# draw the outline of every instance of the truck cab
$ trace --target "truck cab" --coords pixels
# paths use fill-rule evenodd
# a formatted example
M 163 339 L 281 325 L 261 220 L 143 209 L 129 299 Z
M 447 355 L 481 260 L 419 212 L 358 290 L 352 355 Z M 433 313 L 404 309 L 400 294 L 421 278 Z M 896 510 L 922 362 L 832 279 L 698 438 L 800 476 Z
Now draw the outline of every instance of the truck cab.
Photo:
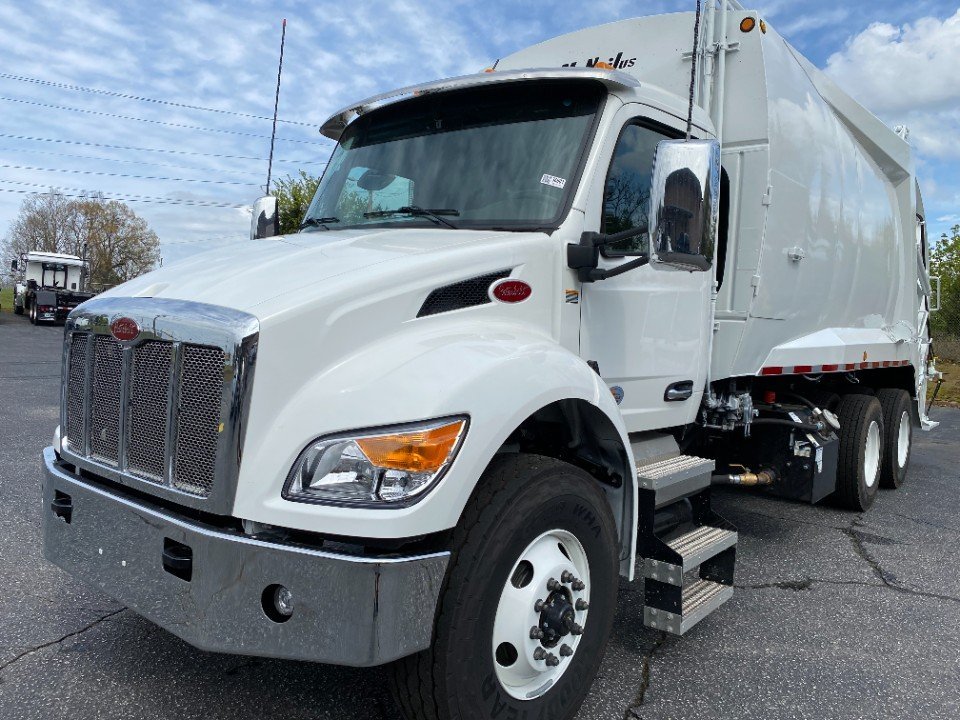
M 737 533 L 710 503 L 714 484 L 752 485 L 814 503 L 832 495 L 852 510 L 866 511 L 881 485 L 896 487 L 905 479 L 913 427 L 922 424 L 928 294 L 918 290 L 915 230 L 918 200 L 907 148 L 816 78 L 757 14 L 725 1 L 707 17 L 693 74 L 686 48 L 695 22 L 690 14 L 630 20 L 556 39 L 503 59 L 482 73 L 402 89 L 346 106 L 321 128 L 337 144 L 299 233 L 274 238 L 276 200 L 255 204 L 250 243 L 152 272 L 83 303 L 66 320 L 61 423 L 44 455 L 45 555 L 199 648 L 358 666 L 388 664 L 394 692 L 406 717 L 573 716 L 597 671 L 612 623 L 619 577 L 644 582 L 642 624 L 682 636 L 733 595 Z M 882 191 L 887 201 L 851 227 L 840 211 Z M 811 163 L 797 156 L 816 123 L 831 139 Z M 837 267 L 836 245 L 858 261 L 863 276 Z M 819 283 L 817 294 L 795 301 L 806 272 Z M 798 111 L 790 97 L 820 98 Z M 816 181 L 823 208 L 806 200 Z M 875 280 L 881 271 L 895 279 L 881 291 Z M 731 52 L 742 52 L 736 69 L 724 67 Z

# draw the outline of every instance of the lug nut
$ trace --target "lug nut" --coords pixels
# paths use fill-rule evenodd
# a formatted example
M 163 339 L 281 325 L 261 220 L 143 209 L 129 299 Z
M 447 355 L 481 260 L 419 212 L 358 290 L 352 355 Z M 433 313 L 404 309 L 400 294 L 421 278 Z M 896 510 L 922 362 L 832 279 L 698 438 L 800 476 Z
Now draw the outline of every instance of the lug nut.
M 556 656 L 551 653 L 547 655 L 546 660 L 546 665 L 550 667 L 555 667 L 560 664 L 560 660 Z
M 575 636 L 583 635 L 583 628 L 578 624 L 574 622 L 570 622 L 572 623 L 568 623 L 568 628 L 570 633 Z
M 566 584 L 571 582 L 576 579 L 570 571 L 565 570 L 561 575 L 561 582 Z
M 538 599 L 535 603 L 534 608 L 536 613 L 542 613 L 545 603 L 544 599 Z
M 562 657 L 568 657 L 573 656 L 574 652 L 572 648 L 565 644 L 563 644 L 560 648 L 559 652 Z
M 539 627 L 533 626 L 535 627 L 531 627 L 529 635 L 531 639 L 538 640 L 543 639 L 544 635 L 543 631 Z
M 586 611 L 589 607 L 589 603 L 582 599 L 578 599 L 575 604 L 575 609 L 578 611 Z
M 577 591 L 581 591 L 585 589 L 585 585 L 582 581 L 578 579 L 573 579 L 572 586 L 573 590 Z
M 553 591 L 558 590 L 561 586 L 559 582 L 554 578 L 550 578 L 547 582 L 546 586 L 548 590 Z
M 546 651 L 541 647 L 537 647 L 534 652 L 533 655 L 534 660 L 539 661 L 544 660 L 547 656 Z

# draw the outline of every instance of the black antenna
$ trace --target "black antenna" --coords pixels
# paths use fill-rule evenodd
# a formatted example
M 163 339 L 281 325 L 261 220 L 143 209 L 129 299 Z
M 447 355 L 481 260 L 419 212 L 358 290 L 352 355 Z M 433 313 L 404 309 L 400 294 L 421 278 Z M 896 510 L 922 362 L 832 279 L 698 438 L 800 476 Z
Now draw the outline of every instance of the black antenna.
M 691 74 L 689 94 L 689 102 L 687 123 L 686 140 L 688 141 L 692 138 L 692 133 L 695 86 L 696 82 L 697 64 L 699 49 L 699 37 L 701 17 L 701 0 L 697 0 L 694 33 Z
M 283 18 L 282 25 L 282 31 L 279 61 L 274 110 L 270 149 L 268 164 L 268 172 L 265 190 L 265 194 L 269 195 L 271 180 L 276 130 L 282 67 L 286 25 L 287 21 Z

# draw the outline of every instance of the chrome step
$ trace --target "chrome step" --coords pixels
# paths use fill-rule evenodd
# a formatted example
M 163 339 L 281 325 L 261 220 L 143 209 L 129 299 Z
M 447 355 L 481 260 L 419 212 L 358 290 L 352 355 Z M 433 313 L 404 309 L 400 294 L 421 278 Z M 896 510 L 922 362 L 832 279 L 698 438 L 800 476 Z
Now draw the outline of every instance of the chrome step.
M 644 623 L 648 627 L 677 635 L 683 635 L 699 622 L 717 609 L 733 596 L 733 587 L 700 579 L 683 588 L 681 615 L 647 606 L 644 610 Z
M 652 490 L 656 492 L 656 506 L 660 507 L 709 487 L 715 463 L 711 460 L 693 456 L 679 455 L 675 457 L 637 466 L 637 474 L 638 486 L 643 489 Z
M 733 546 L 737 544 L 738 536 L 735 531 L 703 525 L 666 543 L 666 545 L 681 556 L 682 564 L 675 564 L 648 558 L 644 559 L 644 577 L 679 586 L 683 584 L 683 573 L 698 567 L 706 561 Z

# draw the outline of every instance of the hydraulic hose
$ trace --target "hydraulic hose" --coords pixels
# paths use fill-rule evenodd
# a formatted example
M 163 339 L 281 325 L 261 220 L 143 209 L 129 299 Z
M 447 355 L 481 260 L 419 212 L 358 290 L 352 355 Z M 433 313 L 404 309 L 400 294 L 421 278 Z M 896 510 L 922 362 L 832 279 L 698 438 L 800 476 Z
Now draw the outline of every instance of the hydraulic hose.
M 820 433 L 825 429 L 822 423 L 815 425 L 807 424 L 790 420 L 775 418 L 759 418 L 753 420 L 751 424 L 756 425 L 781 426 L 802 430 L 808 432 Z
M 771 469 L 762 470 L 756 473 L 751 472 L 744 468 L 744 473 L 714 474 L 712 477 L 712 484 L 743 486 L 749 487 L 754 486 L 769 486 L 774 484 L 777 478 L 777 474 L 775 470 Z

